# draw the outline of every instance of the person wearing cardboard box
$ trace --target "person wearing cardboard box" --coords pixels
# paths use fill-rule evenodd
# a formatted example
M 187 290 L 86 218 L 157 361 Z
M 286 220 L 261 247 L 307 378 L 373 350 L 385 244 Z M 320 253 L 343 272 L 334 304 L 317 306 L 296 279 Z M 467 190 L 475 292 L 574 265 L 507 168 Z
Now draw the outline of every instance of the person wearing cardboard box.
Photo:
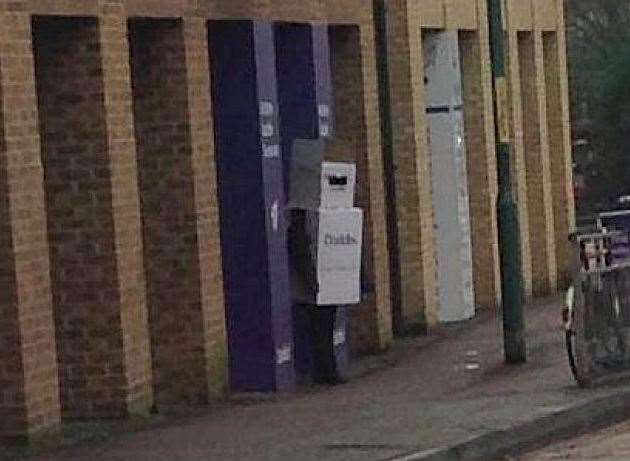
M 361 248 L 362 243 L 363 211 L 353 206 L 356 171 L 355 165 L 347 163 L 322 162 L 323 145 L 321 141 L 297 140 L 292 158 L 289 205 L 291 220 L 289 231 L 289 250 L 292 266 L 292 287 L 295 309 L 307 310 L 307 327 L 296 326 L 296 335 L 308 335 L 311 360 L 311 374 L 314 382 L 333 385 L 344 381 L 337 366 L 335 346 L 336 321 L 339 307 L 360 303 Z M 345 342 L 345 330 L 342 336 Z

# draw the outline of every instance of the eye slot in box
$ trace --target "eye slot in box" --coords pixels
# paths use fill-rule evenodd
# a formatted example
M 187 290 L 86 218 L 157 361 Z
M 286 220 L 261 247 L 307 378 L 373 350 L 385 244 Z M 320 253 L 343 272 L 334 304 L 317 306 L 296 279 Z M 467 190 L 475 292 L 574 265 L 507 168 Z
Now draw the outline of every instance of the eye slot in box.
M 343 187 L 347 186 L 348 182 L 348 178 L 347 176 L 343 176 L 329 175 L 328 178 L 329 185 L 332 187 Z

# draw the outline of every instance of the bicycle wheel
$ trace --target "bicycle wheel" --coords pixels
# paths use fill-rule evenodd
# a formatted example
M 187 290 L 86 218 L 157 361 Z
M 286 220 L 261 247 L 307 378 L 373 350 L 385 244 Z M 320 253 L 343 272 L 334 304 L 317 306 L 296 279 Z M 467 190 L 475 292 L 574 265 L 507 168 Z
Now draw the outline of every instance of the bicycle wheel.
M 583 286 L 577 286 L 574 292 L 571 327 L 566 333 L 565 338 L 570 368 L 575 379 L 580 387 L 590 387 L 592 384 L 593 363 L 590 351 L 591 335 L 587 325 L 589 324 L 587 304 L 585 293 L 589 289 Z

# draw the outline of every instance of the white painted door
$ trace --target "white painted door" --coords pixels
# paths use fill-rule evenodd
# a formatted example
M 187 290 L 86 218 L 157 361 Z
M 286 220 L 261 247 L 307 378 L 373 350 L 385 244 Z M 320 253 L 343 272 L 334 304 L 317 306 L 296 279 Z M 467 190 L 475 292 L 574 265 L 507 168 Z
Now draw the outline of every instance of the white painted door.
M 471 318 L 475 315 L 473 284 L 470 216 L 462 99 L 461 73 L 459 56 L 458 37 L 457 32 L 437 32 L 425 35 L 424 48 L 427 113 L 434 211 L 436 223 L 436 234 L 440 309 L 439 314 L 441 322 L 452 322 Z

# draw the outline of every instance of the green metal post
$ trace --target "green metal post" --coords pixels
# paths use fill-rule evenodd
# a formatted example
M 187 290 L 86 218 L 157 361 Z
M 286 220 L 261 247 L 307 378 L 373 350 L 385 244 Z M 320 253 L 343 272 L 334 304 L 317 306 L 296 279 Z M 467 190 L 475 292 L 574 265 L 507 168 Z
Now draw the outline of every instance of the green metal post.
M 510 159 L 512 148 L 510 132 L 508 97 L 508 89 L 506 74 L 502 0 L 488 0 L 488 15 L 490 23 L 490 35 L 495 116 L 496 146 L 498 169 L 499 195 L 497 207 L 499 219 L 499 233 L 501 273 L 504 345 L 505 360 L 509 365 L 526 362 L 525 326 L 523 308 L 523 287 L 518 212 L 512 194 Z

